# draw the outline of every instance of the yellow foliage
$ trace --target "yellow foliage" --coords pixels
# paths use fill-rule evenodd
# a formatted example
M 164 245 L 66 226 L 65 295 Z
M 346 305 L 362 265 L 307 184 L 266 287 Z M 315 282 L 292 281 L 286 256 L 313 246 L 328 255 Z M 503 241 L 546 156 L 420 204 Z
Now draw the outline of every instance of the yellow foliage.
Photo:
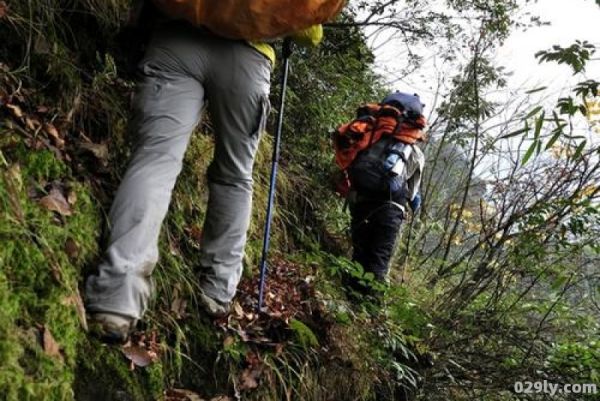
M 585 99 L 584 103 L 586 110 L 586 117 L 591 127 L 595 132 L 600 134 L 600 96 L 595 96 L 597 97 Z
M 473 233 L 477 233 L 481 231 L 481 225 L 476 223 L 468 223 L 466 226 L 466 230 L 469 232 Z
M 573 155 L 575 151 L 572 146 L 557 145 L 553 145 L 550 150 L 552 155 L 555 159 L 567 158 L 573 156 Z
M 586 116 L 589 120 L 596 118 L 600 116 L 600 99 L 586 99 L 584 102 L 587 111 Z
M 597 186 L 595 185 L 590 185 L 583 188 L 582 189 L 578 195 L 579 198 L 584 198 L 589 197 L 597 190 Z

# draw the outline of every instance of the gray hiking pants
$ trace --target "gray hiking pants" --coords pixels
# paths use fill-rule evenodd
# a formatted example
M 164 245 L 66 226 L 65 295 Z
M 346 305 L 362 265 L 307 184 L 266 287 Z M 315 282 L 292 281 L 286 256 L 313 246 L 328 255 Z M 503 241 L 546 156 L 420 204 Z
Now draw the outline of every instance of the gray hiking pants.
M 158 240 L 161 227 L 191 134 L 199 121 L 206 100 L 215 132 L 215 146 L 214 157 L 208 171 L 209 199 L 203 233 L 201 263 L 204 270 L 200 285 L 205 295 L 223 303 L 228 302 L 234 297 L 242 272 L 242 261 L 251 212 L 252 186 L 252 170 L 260 134 L 264 130 L 270 107 L 268 98 L 270 86 L 271 63 L 267 58 L 245 43 L 215 37 L 191 28 L 170 26 L 158 29 L 139 68 L 142 75 L 133 100 L 133 132 L 138 136 L 134 154 L 118 190 L 109 215 L 111 234 L 104 261 L 100 264 L 98 274 L 89 277 L 86 286 L 86 308 L 92 312 L 108 312 L 139 319 L 146 309 L 152 292 L 151 274 L 158 259 Z

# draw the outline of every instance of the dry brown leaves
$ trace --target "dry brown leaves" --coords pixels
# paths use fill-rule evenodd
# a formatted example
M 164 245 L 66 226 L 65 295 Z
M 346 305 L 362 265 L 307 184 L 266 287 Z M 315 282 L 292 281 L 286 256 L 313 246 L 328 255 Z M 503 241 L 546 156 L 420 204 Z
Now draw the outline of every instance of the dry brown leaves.
M 233 401 L 233 398 L 223 395 L 214 397 L 209 400 L 202 397 L 196 393 L 189 390 L 181 389 L 170 389 L 165 392 L 164 397 L 165 395 L 164 401 Z
M 60 349 L 60 345 L 57 343 L 49 329 L 45 326 L 41 326 L 42 342 L 42 346 L 44 351 L 48 356 L 56 358 L 62 361 L 63 360 L 63 356 Z
M 238 337 L 244 342 L 254 345 L 246 355 L 245 359 L 244 368 L 237 378 L 237 390 L 242 391 L 247 391 L 255 389 L 260 385 L 260 379 L 265 373 L 266 368 L 260 356 L 260 348 L 264 346 L 274 349 L 276 353 L 281 353 L 287 345 L 290 338 L 289 323 L 291 319 L 300 319 L 308 317 L 312 313 L 314 306 L 314 288 L 311 277 L 304 276 L 300 267 L 291 262 L 281 259 L 276 259 L 270 265 L 265 291 L 265 298 L 262 312 L 256 313 L 257 306 L 259 278 L 243 279 L 238 289 L 238 295 L 232 307 L 230 315 L 216 321 L 217 326 L 227 333 L 223 342 L 224 347 L 233 345 Z
M 75 191 L 68 182 L 56 181 L 43 184 L 43 190 L 39 189 L 38 185 L 33 184 L 29 187 L 28 194 L 31 199 L 38 202 L 40 206 L 49 211 L 55 212 L 57 217 L 70 216 L 74 213 L 74 207 L 77 201 L 77 196 Z M 74 239 L 68 239 L 65 243 L 65 252 L 72 258 L 76 258 L 79 253 L 79 245 Z M 62 219 L 56 219 L 60 222 Z
M 4 74 L 4 78 L 0 80 L 0 112 L 4 111 L 10 117 L 5 122 L 8 129 L 24 137 L 26 145 L 35 150 L 47 149 L 52 151 L 57 158 L 68 162 L 73 160 L 73 155 L 81 153 L 93 155 L 93 163 L 105 168 L 108 164 L 109 151 L 106 143 L 96 143 L 89 139 L 81 130 L 77 130 L 73 123 L 73 114 L 80 108 L 81 96 L 76 96 L 71 109 L 67 112 L 62 112 L 44 105 L 34 104 L 34 96 L 33 91 L 24 88 L 21 82 L 9 74 Z M 0 1 L 0 18 L 6 11 L 6 5 L 5 1 Z M 8 67 L 0 63 L 0 71 L 9 71 Z
M 78 258 L 79 254 L 80 248 L 78 244 L 74 239 L 70 238 L 69 238 L 65 241 L 64 250 L 65 252 L 69 258 L 74 260 Z
M 257 388 L 259 385 L 259 380 L 263 373 L 265 368 L 259 354 L 255 352 L 248 352 L 245 359 L 245 362 L 247 366 L 242 372 L 238 378 L 238 390 L 243 391 L 251 390 Z
M 65 145 L 65 141 L 63 138 L 64 135 L 60 133 L 54 124 L 50 123 L 45 123 L 43 126 L 44 131 L 58 149 L 64 149 Z M 32 126 L 35 127 L 35 123 L 32 119 Z M 27 124 L 27 119 L 26 122 Z
M 107 165 L 108 159 L 109 154 L 107 145 L 102 143 L 99 144 L 91 142 L 78 142 L 79 149 L 80 148 L 87 151 L 94 155 L 98 161 L 104 165 Z
M 63 216 L 71 216 L 73 212 L 67 200 L 59 188 L 52 188 L 49 193 L 49 194 L 43 197 L 39 201 L 40 205 L 48 210 L 56 212 Z
M 256 313 L 259 283 L 259 278 L 247 279 L 242 280 L 238 289 L 238 295 L 233 305 L 230 315 L 216 321 L 217 325 L 226 331 L 236 333 L 245 342 L 257 343 L 275 346 L 279 343 L 286 341 L 287 329 L 291 319 L 310 315 L 313 307 L 311 300 L 314 299 L 314 288 L 309 277 L 303 277 L 299 267 L 288 261 L 278 259 L 271 262 L 265 289 L 265 296 L 263 308 L 261 313 Z
M 156 332 L 152 332 L 149 336 L 145 333 L 134 333 L 128 342 L 122 347 L 122 351 L 126 358 L 130 360 L 131 364 L 130 366 L 131 370 L 134 370 L 136 366 L 141 367 L 146 367 L 159 359 L 160 348 L 160 344 L 157 340 Z

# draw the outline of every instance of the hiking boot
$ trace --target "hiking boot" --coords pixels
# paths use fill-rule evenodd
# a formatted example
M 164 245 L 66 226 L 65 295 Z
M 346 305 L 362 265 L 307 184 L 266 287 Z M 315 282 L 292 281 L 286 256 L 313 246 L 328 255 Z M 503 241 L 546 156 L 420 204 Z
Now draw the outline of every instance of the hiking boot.
M 111 343 L 124 343 L 137 324 L 137 320 L 121 315 L 101 312 L 92 314 L 89 317 L 90 327 L 91 331 L 103 341 Z
M 199 303 L 208 315 L 214 318 L 220 318 L 225 316 L 230 313 L 231 305 L 229 302 L 225 303 L 219 301 L 211 298 L 200 291 L 198 298 Z

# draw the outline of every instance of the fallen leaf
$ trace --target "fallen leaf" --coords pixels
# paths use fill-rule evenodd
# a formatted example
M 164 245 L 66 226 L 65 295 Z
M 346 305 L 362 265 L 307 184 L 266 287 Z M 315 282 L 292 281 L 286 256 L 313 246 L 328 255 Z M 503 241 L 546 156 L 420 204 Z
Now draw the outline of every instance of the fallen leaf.
M 72 211 L 69 204 L 59 189 L 53 188 L 48 195 L 44 197 L 39 201 L 42 206 L 50 211 L 54 211 L 64 216 L 68 216 L 72 215 Z
M 227 396 L 218 396 L 210 399 L 210 401 L 233 401 L 233 399 L 231 397 Z
M 122 351 L 127 358 L 135 365 L 141 367 L 145 367 L 156 361 L 158 359 L 158 355 L 153 351 L 147 349 L 143 347 L 136 345 L 132 345 L 130 346 L 126 346 L 122 348 Z
M 239 389 L 243 391 L 244 390 L 251 390 L 257 388 L 259 385 L 258 380 L 262 373 L 262 369 L 258 368 L 259 369 L 253 368 L 247 368 L 241 373 L 239 381 Z
M 5 1 L 0 1 L 0 19 L 5 17 L 8 13 L 8 6 Z
M 72 259 L 76 259 L 78 257 L 79 253 L 79 246 L 76 241 L 71 238 L 69 238 L 65 241 L 64 250 L 68 257 Z
M 205 399 L 201 397 L 196 393 L 189 390 L 181 389 L 171 389 L 166 391 L 167 401 L 205 401 Z
M 56 357 L 62 360 L 63 358 L 61 353 L 59 344 L 56 341 L 48 328 L 42 325 L 42 343 L 44 351 L 47 355 L 52 357 Z
M 233 306 L 233 309 L 235 313 L 237 319 L 244 317 L 244 312 L 242 306 L 237 302 L 235 302 Z
M 64 148 L 65 143 L 64 139 L 62 139 L 58 130 L 54 125 L 50 123 L 46 123 L 45 125 L 44 123 L 44 129 L 45 131 L 50 137 L 56 146 L 60 149 Z
M 49 112 L 49 108 L 46 106 L 38 106 L 36 111 L 41 114 L 45 114 Z
M 79 147 L 92 153 L 95 157 L 101 161 L 106 161 L 108 158 L 108 149 L 106 144 L 96 144 L 94 143 L 80 142 Z
M 19 118 L 19 119 L 23 117 L 23 113 L 21 109 L 18 105 L 8 104 L 5 106 L 10 110 L 14 117 Z
M 25 120 L 25 124 L 26 126 L 29 130 L 34 131 L 36 130 L 36 127 L 34 122 L 35 121 L 28 117 L 26 117 Z
M 44 124 L 44 129 L 47 134 L 51 137 L 56 138 L 60 138 L 60 135 L 58 129 L 51 123 L 48 123 Z

